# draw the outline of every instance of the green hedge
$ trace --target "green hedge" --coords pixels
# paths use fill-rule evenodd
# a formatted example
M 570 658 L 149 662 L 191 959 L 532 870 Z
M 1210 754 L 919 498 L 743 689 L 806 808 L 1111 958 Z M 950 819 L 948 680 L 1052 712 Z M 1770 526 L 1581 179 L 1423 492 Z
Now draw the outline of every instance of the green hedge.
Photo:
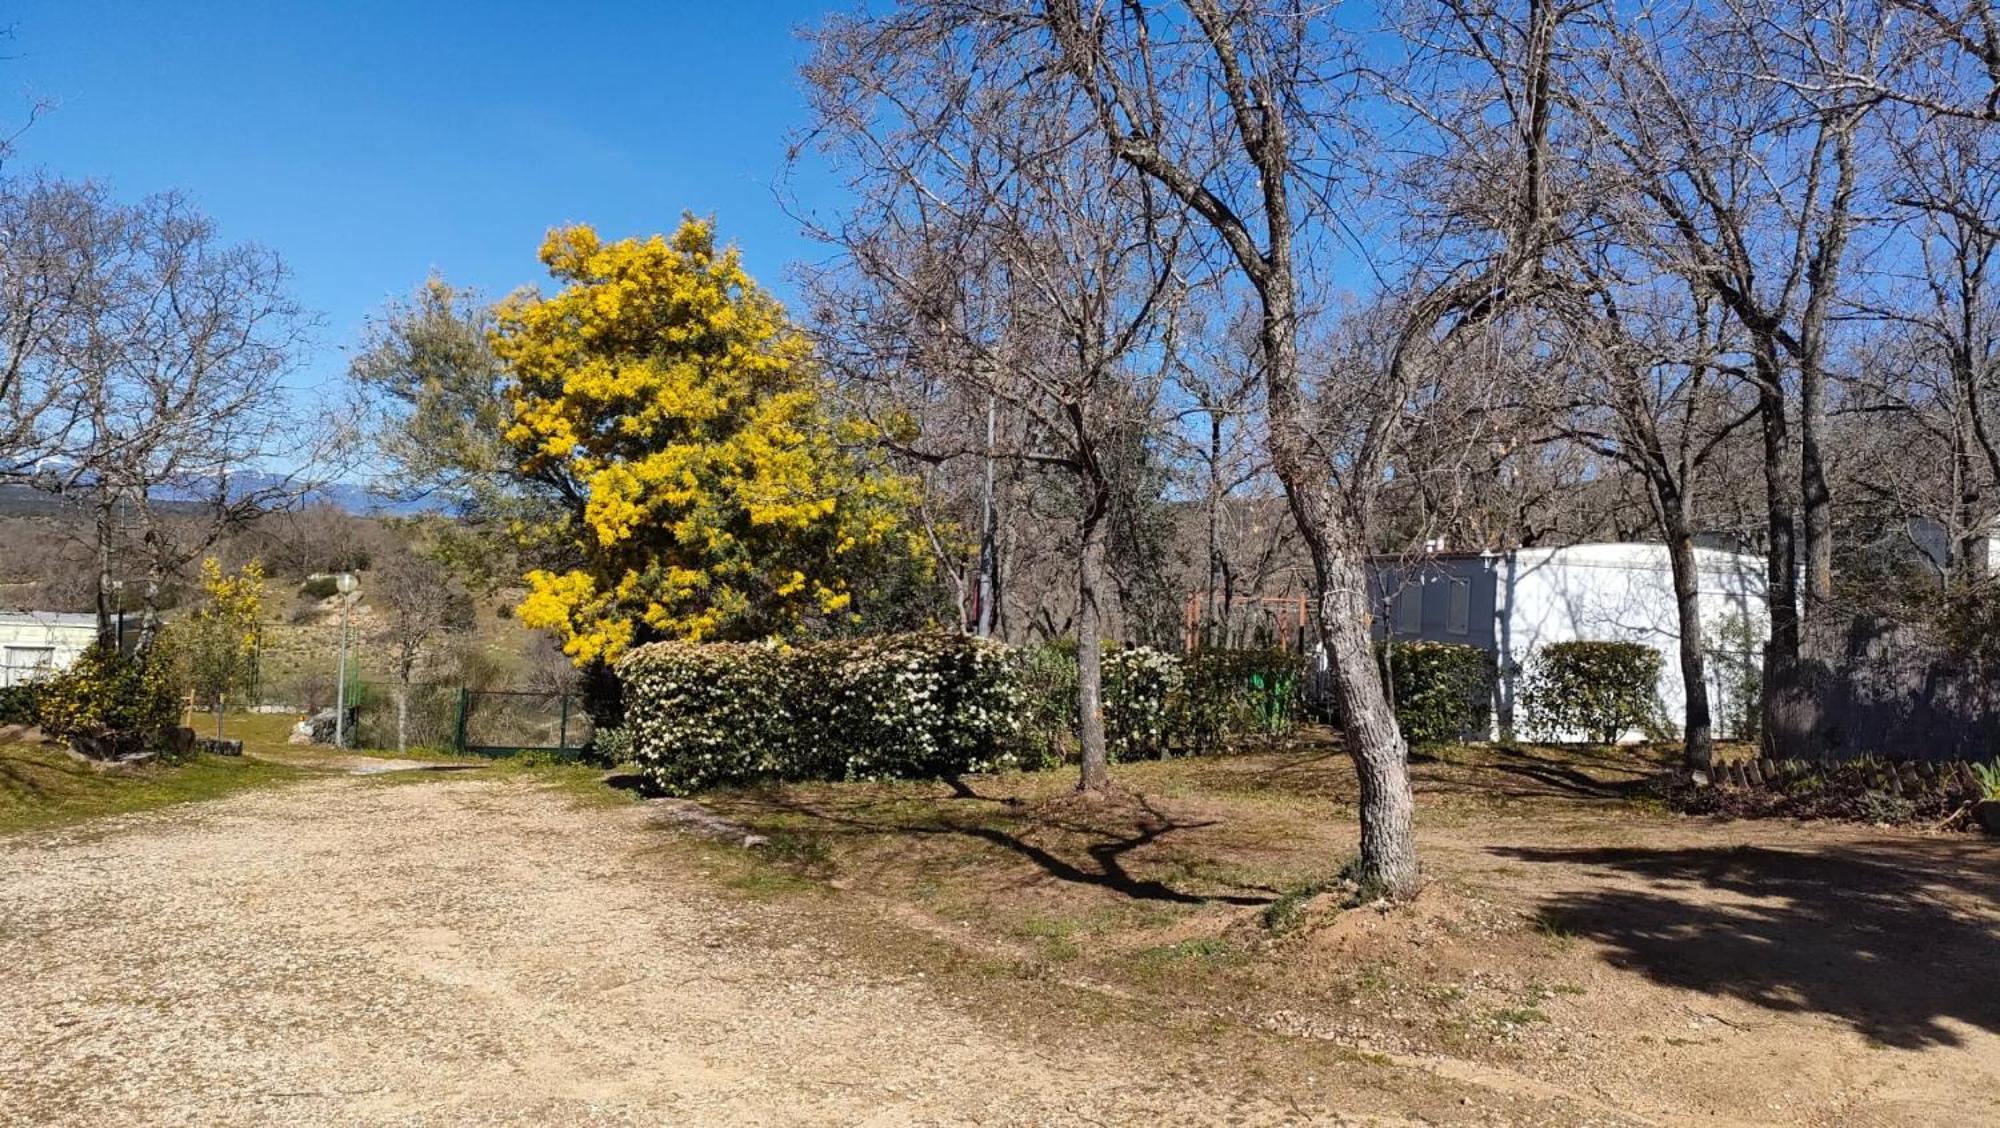
M 823 642 L 808 645 L 659 643 L 637 649 L 619 662 L 634 757 L 653 788 L 668 794 L 687 794 L 716 786 L 763 780 L 934 778 L 1006 769 L 1023 763 L 1023 743 L 1019 738 L 1022 697 L 1016 669 L 1003 645 L 961 636 L 926 633 Z
M 1274 650 L 1209 649 L 1182 656 L 1152 648 L 1106 646 L 1103 663 L 1103 692 L 1108 754 L 1116 761 L 1220 752 L 1242 737 L 1283 734 L 1299 721 L 1303 666 L 1299 656 Z M 1076 647 L 1070 639 L 1020 648 L 1014 658 L 1025 694 L 1024 729 L 1028 743 L 1051 763 L 1075 758 Z
M 1193 652 L 1182 659 L 1182 688 L 1174 703 L 1174 729 L 1183 750 L 1202 753 L 1224 750 L 1233 740 L 1250 735 L 1277 735 L 1289 731 L 1297 722 L 1302 705 L 1303 664 L 1299 655 L 1276 650 L 1205 649 Z
M 1626 732 L 1637 728 L 1649 737 L 1663 736 L 1665 725 L 1657 688 L 1664 661 L 1659 651 L 1639 643 L 1576 641 L 1545 645 L 1531 655 L 1521 692 L 1521 708 L 1530 734 L 1540 740 L 1563 740 L 1579 733 L 1598 743 L 1613 743 Z
M 1077 678 L 1076 646 L 1073 640 L 1061 639 L 1015 649 L 1012 658 L 1022 696 L 1022 737 L 1029 753 L 1042 764 L 1055 765 L 1076 758 Z
M 1407 743 L 1422 744 L 1487 739 L 1490 733 L 1495 669 L 1492 657 L 1478 647 L 1464 644 L 1421 641 L 1378 645 L 1377 654 L 1392 695 L 1397 722 Z
M 35 724 L 37 717 L 35 684 L 27 683 L 8 687 L 0 687 L 0 724 Z

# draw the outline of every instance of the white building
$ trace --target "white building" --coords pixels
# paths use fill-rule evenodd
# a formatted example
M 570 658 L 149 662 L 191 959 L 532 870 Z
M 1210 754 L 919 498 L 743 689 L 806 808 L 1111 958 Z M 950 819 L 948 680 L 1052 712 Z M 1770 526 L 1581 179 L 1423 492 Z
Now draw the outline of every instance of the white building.
M 27 611 L 23 612 L 0 612 L 0 685 L 13 686 L 35 680 L 51 671 L 65 668 L 86 650 L 97 638 L 97 623 L 94 615 Z
M 1574 641 L 1636 642 L 1657 649 L 1663 658 L 1659 692 L 1666 719 L 1677 725 L 1684 711 L 1685 691 L 1680 667 L 1678 618 L 1667 548 L 1660 544 L 1602 543 L 1468 555 L 1434 555 L 1410 560 L 1379 558 L 1370 562 L 1378 609 L 1372 627 L 1377 638 L 1465 643 L 1496 657 L 1495 729 L 1509 729 L 1522 676 L 1535 649 L 1551 643 Z M 1712 712 L 1721 735 L 1729 735 L 1728 719 L 1741 713 L 1741 671 L 1755 668 L 1761 659 L 1750 640 L 1763 638 L 1766 628 L 1765 559 L 1759 556 L 1702 548 L 1696 549 L 1703 637 Z

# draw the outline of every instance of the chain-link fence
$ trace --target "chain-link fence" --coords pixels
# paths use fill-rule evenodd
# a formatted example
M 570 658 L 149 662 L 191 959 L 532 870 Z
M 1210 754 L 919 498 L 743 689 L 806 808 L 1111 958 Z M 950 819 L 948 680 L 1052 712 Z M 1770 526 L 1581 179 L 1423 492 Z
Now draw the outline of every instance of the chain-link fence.
M 588 747 L 595 732 L 579 694 L 552 691 L 463 689 L 459 691 L 455 745 L 459 750 L 490 755 L 518 751 L 547 751 L 573 755 Z
M 346 699 L 353 727 L 347 738 L 353 748 L 394 749 L 400 746 L 499 755 L 523 750 L 575 754 L 589 747 L 595 731 L 580 693 L 563 691 L 472 689 L 452 684 L 414 684 L 405 689 L 394 682 L 356 679 L 346 685 Z M 333 705 L 334 693 L 330 691 L 301 700 L 251 701 L 247 707 L 258 712 L 300 712 L 310 716 Z
M 415 684 L 409 686 L 399 710 L 399 685 L 374 681 L 356 681 L 347 686 L 355 724 L 353 745 L 362 748 L 393 749 L 399 747 L 398 734 L 400 714 L 405 746 L 412 748 L 446 749 L 456 746 L 459 687 L 451 685 Z

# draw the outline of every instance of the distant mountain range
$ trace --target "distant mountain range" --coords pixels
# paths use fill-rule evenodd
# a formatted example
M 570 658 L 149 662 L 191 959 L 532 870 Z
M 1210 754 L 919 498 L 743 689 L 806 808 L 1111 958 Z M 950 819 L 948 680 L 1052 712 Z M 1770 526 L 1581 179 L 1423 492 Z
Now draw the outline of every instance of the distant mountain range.
M 399 502 L 386 500 L 370 492 L 366 487 L 349 483 L 335 483 L 310 491 L 307 502 L 334 505 L 349 513 L 366 516 L 404 516 L 438 511 L 443 507 L 432 501 Z M 61 497 L 23 484 L 0 484 L 0 516 L 51 516 L 72 511 L 87 503 L 88 485 Z M 190 491 L 167 489 L 155 496 L 154 503 L 166 509 L 189 508 L 195 505 Z M 237 492 L 251 492 L 279 483 L 277 476 L 246 474 L 237 477 Z

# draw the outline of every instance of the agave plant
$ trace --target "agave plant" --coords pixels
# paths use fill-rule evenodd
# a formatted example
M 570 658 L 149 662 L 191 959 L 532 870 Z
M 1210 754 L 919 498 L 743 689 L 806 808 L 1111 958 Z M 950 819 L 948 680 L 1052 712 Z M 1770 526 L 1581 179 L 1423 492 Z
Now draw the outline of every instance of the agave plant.
M 1984 799 L 2000 801 L 2000 758 L 1988 764 L 1971 764 L 1971 770 L 1981 789 Z

